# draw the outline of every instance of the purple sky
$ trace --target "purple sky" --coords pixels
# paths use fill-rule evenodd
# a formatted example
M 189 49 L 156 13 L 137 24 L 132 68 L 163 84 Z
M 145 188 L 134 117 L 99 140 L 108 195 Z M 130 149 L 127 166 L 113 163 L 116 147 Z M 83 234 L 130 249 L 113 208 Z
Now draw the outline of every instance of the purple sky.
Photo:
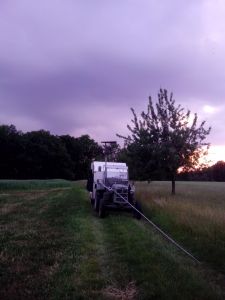
M 225 0 L 219 0 L 109 0 L 0 0 L 0 123 L 12 123 L 24 131 L 43 129 L 49 130 L 55 134 L 70 134 L 76 136 L 87 133 L 96 140 L 116 139 L 115 133 L 126 133 L 126 125 L 131 118 L 130 106 L 139 112 L 146 108 L 148 98 L 151 94 L 154 100 L 160 87 L 173 91 L 176 101 L 192 111 L 198 113 L 200 120 L 205 119 L 213 128 L 209 141 L 215 146 L 225 146 L 225 62 L 224 58 L 225 48 Z

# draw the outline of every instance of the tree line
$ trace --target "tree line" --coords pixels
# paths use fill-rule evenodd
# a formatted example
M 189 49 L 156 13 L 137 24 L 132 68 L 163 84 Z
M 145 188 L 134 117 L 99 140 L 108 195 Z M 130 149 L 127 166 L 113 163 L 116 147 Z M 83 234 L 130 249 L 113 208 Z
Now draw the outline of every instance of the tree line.
M 218 162 L 211 166 L 187 172 L 183 172 L 179 174 L 178 179 L 178 180 L 197 181 L 212 181 L 225 182 L 225 162 L 223 161 L 218 161 Z
M 45 130 L 33 131 L 25 133 L 18 131 L 14 125 L 0 125 L 0 179 L 40 179 L 61 178 L 73 180 L 83 179 L 87 178 L 87 174 L 90 167 L 90 164 L 93 159 L 103 159 L 103 150 L 101 146 L 87 135 L 76 138 L 69 135 L 62 135 L 60 136 L 54 135 Z
M 73 180 L 86 179 L 87 177 L 92 159 L 104 160 L 104 152 L 107 152 L 108 159 L 125 162 L 128 164 L 130 178 L 136 180 L 170 180 L 170 174 L 163 168 L 157 168 L 158 161 L 151 161 L 149 157 L 150 154 L 138 144 L 133 143 L 122 148 L 117 144 L 112 145 L 112 149 L 108 145 L 106 150 L 87 135 L 75 138 L 69 135 L 63 135 L 59 136 L 51 134 L 48 131 L 42 130 L 25 133 L 18 131 L 14 125 L 0 125 L 0 179 L 28 179 L 37 178 L 41 179 L 54 178 L 61 178 Z M 197 169 L 177 173 L 177 180 L 221 181 L 225 181 L 225 162 L 219 161 L 213 166 Z
M 87 178 L 90 166 L 92 160 L 103 160 L 106 152 L 109 159 L 128 163 L 130 178 L 136 180 L 172 180 L 172 193 L 175 193 L 175 180 L 213 180 L 224 181 L 224 165 L 221 161 L 212 167 L 197 169 L 199 158 L 207 154 L 209 143 L 204 141 L 210 132 L 211 128 L 205 128 L 205 120 L 198 125 L 198 116 L 176 104 L 172 93 L 168 94 L 167 90 L 160 89 L 157 100 L 153 101 L 149 96 L 147 109 L 138 116 L 134 109 L 131 109 L 133 117 L 127 126 L 130 134 L 126 136 L 117 135 L 124 140 L 124 147 L 120 147 L 117 143 L 104 148 L 86 134 L 80 137 L 73 137 L 69 135 L 54 135 L 45 130 L 33 131 L 25 133 L 18 131 L 14 125 L 0 125 L 0 178 L 17 179 L 25 179 L 38 178 L 42 179 L 53 178 L 62 178 L 74 180 Z M 178 171 L 181 166 L 183 170 L 182 174 Z

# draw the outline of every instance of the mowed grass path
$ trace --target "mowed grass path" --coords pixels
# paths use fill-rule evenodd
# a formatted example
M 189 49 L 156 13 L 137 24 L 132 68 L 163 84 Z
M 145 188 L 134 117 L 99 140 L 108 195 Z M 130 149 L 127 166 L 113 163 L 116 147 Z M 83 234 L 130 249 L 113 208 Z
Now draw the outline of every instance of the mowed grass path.
M 82 184 L 62 181 L 24 182 L 5 183 L 0 182 L 0 299 L 163 299 L 223 299 L 222 288 L 211 282 L 200 266 L 196 266 L 192 261 L 181 254 L 156 233 L 144 222 L 135 220 L 128 214 L 111 214 L 104 219 L 97 218 L 91 209 L 87 194 Z

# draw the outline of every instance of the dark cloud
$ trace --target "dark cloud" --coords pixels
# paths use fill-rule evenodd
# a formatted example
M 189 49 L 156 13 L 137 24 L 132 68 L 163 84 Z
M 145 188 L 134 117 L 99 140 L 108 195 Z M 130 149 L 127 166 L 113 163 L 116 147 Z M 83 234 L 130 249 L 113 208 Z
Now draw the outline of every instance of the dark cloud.
M 129 108 L 134 107 L 138 112 L 146 108 L 147 98 L 150 94 L 155 98 L 160 86 L 174 92 L 175 99 L 185 107 L 199 114 L 200 119 L 206 119 L 213 128 L 211 139 L 215 144 L 221 144 L 225 137 L 222 129 L 224 124 L 223 117 L 225 106 L 225 87 L 224 83 L 225 71 L 223 59 L 225 44 L 224 36 L 225 24 L 223 16 L 225 12 L 225 3 L 219 0 L 216 7 L 212 1 L 165 1 L 159 0 L 93 1 L 82 1 L 42 0 L 37 2 L 22 0 L 16 3 L 12 1 L 1 1 L 0 9 L 0 121 L 13 123 L 23 130 L 31 130 L 44 128 L 58 134 L 70 133 L 76 135 L 88 133 L 98 140 L 109 137 L 115 137 L 116 132 L 124 133 L 131 116 Z M 207 105 L 212 107 L 212 111 L 203 108 Z

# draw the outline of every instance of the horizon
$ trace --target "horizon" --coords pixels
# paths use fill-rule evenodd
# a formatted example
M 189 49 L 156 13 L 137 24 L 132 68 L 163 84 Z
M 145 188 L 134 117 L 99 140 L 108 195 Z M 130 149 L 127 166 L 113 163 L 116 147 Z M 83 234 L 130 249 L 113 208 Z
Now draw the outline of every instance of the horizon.
M 206 155 L 202 158 L 200 158 L 199 162 L 202 163 L 206 164 L 209 167 L 215 164 L 220 161 L 224 161 L 225 162 L 224 156 L 225 150 L 225 146 L 216 146 L 210 145 L 209 147 L 208 154 Z M 38 131 L 42 130 L 47 131 L 51 134 L 61 136 L 53 133 L 47 129 L 41 128 L 35 130 L 25 131 L 21 130 L 11 123 L 7 124 L 0 124 L 0 126 L 3 125 L 9 126 L 11 125 L 15 126 L 17 131 L 24 133 L 22 134 L 27 133 L 33 131 Z M 83 135 L 87 135 L 101 146 L 103 142 L 99 140 L 94 139 L 87 131 L 86 133 L 82 134 L 79 136 L 73 136 L 71 137 L 78 138 L 79 138 Z M 118 141 L 116 141 L 120 146 L 122 149 L 124 146 L 125 145 L 121 142 L 122 143 L 118 143 Z M 69 133 L 65 133 L 66 136 Z M 122 141 L 122 138 L 120 138 L 120 141 Z
M 0 124 L 13 123 L 19 130 L 28 131 L 44 129 L 58 135 L 67 134 L 76 137 L 86 134 L 98 142 L 107 139 L 113 139 L 120 142 L 115 133 L 127 135 L 126 125 L 130 124 L 131 116 L 130 107 L 134 108 L 138 115 L 146 109 L 149 95 L 155 101 L 160 87 L 167 89 L 169 93 L 173 92 L 176 103 L 198 115 L 199 121 L 206 120 L 206 127 L 212 126 L 212 131 L 207 139 L 211 144 L 208 157 L 212 161 L 225 160 L 225 133 L 224 129 L 225 97 L 225 65 L 224 61 L 225 41 L 224 33 L 225 27 L 225 2 L 221 0 L 181 1 L 176 0 L 166 1 L 141 0 L 137 2 L 133 0 L 120 2 L 114 1 L 82 1 L 42 0 L 35 2 L 20 0 L 19 2 L 1 1 L 0 9 Z

